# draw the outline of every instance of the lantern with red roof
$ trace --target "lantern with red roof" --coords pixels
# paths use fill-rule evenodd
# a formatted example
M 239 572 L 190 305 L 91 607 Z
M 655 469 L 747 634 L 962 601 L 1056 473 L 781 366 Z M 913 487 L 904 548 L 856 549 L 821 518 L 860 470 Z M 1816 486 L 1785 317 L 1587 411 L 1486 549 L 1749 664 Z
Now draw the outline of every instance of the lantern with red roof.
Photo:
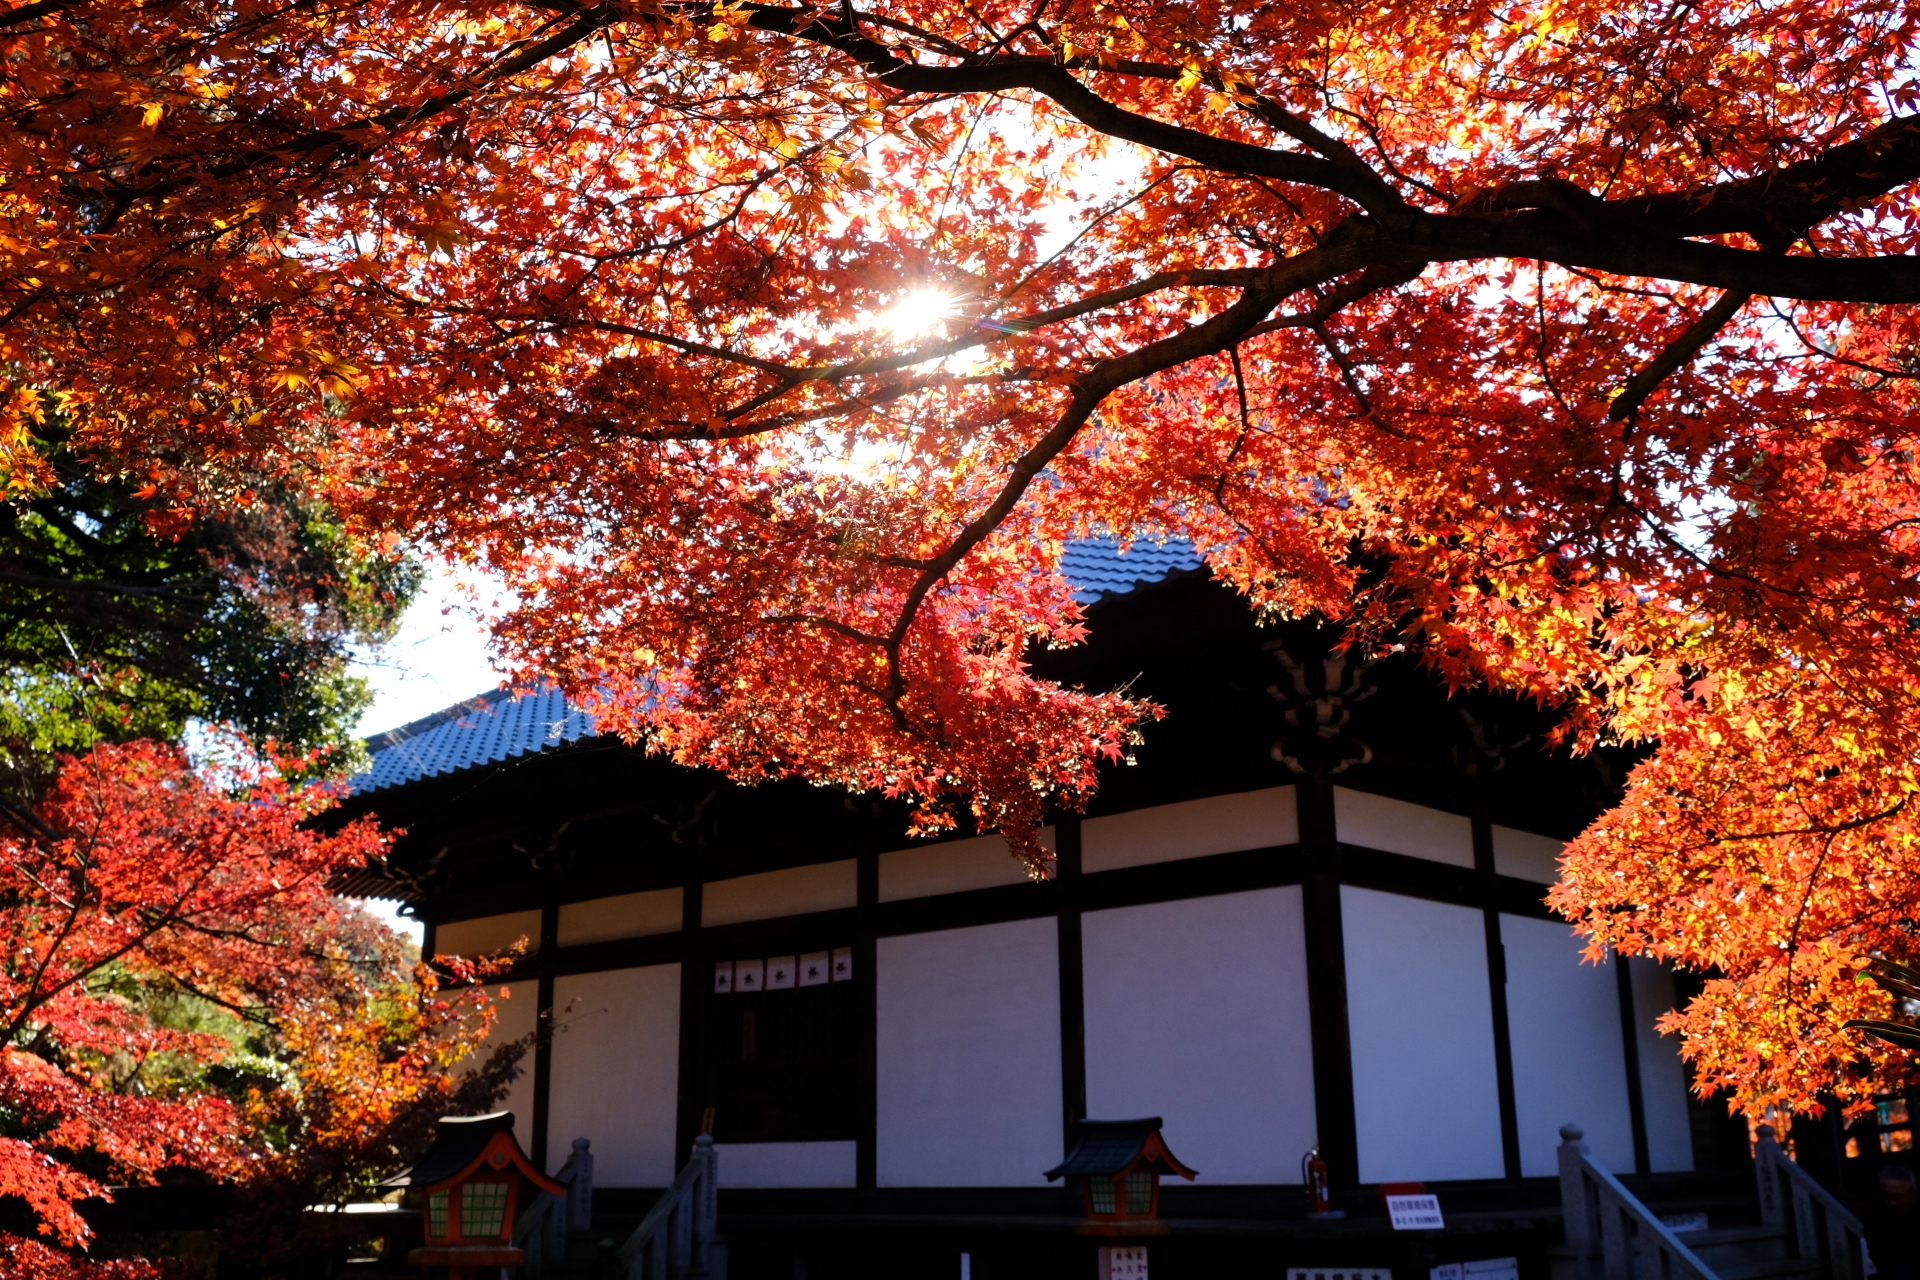
M 413 1167 L 380 1185 L 404 1190 L 403 1202 L 425 1211 L 425 1245 L 408 1252 L 408 1263 L 416 1266 L 449 1268 L 449 1280 L 477 1280 L 482 1271 L 520 1265 L 525 1259 L 524 1250 L 511 1246 L 511 1232 L 516 1213 L 541 1191 L 563 1197 L 566 1189 L 535 1169 L 514 1138 L 512 1112 L 497 1112 L 484 1115 L 440 1118 L 433 1144 Z

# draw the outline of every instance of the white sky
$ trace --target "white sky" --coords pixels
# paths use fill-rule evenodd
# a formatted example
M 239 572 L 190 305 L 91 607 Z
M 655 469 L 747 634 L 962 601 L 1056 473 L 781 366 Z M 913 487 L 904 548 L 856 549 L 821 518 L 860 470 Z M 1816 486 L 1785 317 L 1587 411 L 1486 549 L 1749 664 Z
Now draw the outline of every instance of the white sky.
M 484 581 L 470 574 L 459 574 L 429 562 L 427 579 L 420 594 L 403 619 L 399 632 L 391 642 L 374 650 L 358 650 L 354 669 L 370 681 L 376 697 L 358 726 L 363 737 L 394 728 L 444 709 L 496 686 L 503 677 L 490 663 L 486 645 L 486 629 L 477 618 L 475 604 Z
M 489 661 L 486 629 L 478 619 L 475 606 L 481 579 L 454 573 L 429 561 L 429 574 L 420 594 L 403 619 L 395 639 L 376 650 L 359 650 L 354 669 L 369 680 L 376 697 L 357 727 L 364 737 L 403 725 L 495 687 L 503 676 Z M 419 943 L 423 935 L 420 923 L 398 916 L 394 902 L 366 901 L 361 904 L 368 912 Z

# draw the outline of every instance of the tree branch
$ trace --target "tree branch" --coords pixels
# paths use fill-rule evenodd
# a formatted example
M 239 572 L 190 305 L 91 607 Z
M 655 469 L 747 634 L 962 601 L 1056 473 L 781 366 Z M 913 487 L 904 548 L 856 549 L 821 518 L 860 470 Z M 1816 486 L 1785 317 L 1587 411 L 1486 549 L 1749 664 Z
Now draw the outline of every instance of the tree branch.
M 37 2 L 15 7 L 0 15 L 0 31 L 30 22 L 73 6 L 83 0 L 37 0 Z
M 27 808 L 19 806 L 0 796 L 0 813 L 31 838 L 36 838 L 50 847 L 57 844 L 62 838 L 60 833 L 40 819 Z
M 1667 346 L 1657 357 L 1631 376 L 1611 404 L 1608 416 L 1613 422 L 1633 421 L 1642 404 L 1664 379 L 1690 361 L 1750 299 L 1752 294 L 1730 292 L 1725 293 L 1697 320 Z
M 1282 300 L 1306 287 L 1347 274 L 1365 265 L 1363 237 L 1334 235 L 1320 246 L 1266 269 L 1232 306 L 1202 323 L 1118 357 L 1100 361 L 1081 378 L 1072 401 L 1053 427 L 1015 462 L 1012 472 L 991 503 L 929 562 L 907 594 L 901 613 L 887 639 L 888 669 L 887 700 L 895 722 L 903 731 L 909 728 L 904 712 L 905 678 L 899 654 L 922 603 L 930 592 L 960 561 L 1006 519 L 1037 475 L 1064 450 L 1106 397 L 1121 387 L 1159 372 L 1235 346 Z
M 1525 213 L 1503 218 L 1481 214 L 1464 216 L 1417 213 L 1392 230 L 1405 258 L 1421 252 L 1434 261 L 1464 261 L 1494 257 L 1543 260 L 1567 267 L 1583 267 L 1619 275 L 1653 277 L 1766 296 L 1785 296 L 1810 301 L 1893 303 L 1920 302 L 1920 257 L 1904 255 L 1857 258 L 1817 258 L 1624 232 L 1605 235 L 1567 225 L 1553 214 Z

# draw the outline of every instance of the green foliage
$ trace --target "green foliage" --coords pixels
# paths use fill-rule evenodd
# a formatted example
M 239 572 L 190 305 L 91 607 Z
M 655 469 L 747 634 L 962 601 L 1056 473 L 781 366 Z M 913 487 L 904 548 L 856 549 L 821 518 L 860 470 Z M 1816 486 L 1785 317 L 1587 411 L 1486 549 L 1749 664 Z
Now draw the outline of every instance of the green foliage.
M 213 513 L 184 519 L 130 478 L 99 478 L 55 437 L 36 441 L 57 483 L 0 508 L 0 785 L 31 783 L 55 752 L 82 749 L 96 741 L 149 737 L 177 740 L 190 721 L 231 722 L 255 738 L 273 738 L 290 748 L 335 747 L 332 768 L 352 768 L 362 760 L 352 727 L 371 697 L 364 680 L 348 671 L 348 647 L 389 638 L 421 581 L 418 562 L 358 546 L 327 509 L 286 481 L 258 482 Z

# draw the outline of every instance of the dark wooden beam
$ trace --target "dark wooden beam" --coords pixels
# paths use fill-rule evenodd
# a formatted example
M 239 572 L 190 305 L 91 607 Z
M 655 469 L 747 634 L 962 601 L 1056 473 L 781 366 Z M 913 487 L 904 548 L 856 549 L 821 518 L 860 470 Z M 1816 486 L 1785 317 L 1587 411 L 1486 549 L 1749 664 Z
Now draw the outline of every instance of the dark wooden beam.
M 1642 1174 L 1650 1173 L 1650 1151 L 1647 1130 L 1643 1088 L 1638 1051 L 1638 1030 L 1631 976 L 1627 959 L 1616 952 L 1610 958 L 1615 968 L 1635 1165 L 1636 1172 Z
M 1489 901 L 1483 912 L 1503 1158 L 1507 1178 L 1520 1179 L 1522 1169 L 1507 992 L 1507 968 L 1494 883 L 1496 872 L 1490 821 L 1485 804 L 1476 804 L 1472 819 L 1472 834 L 1476 872 L 1486 881 Z
M 661 940 L 674 942 L 681 964 L 679 1035 L 679 1077 L 676 1140 L 673 1165 L 677 1171 L 691 1150 L 694 1139 L 702 1130 L 704 1109 L 710 1105 L 707 1056 L 708 1016 L 712 1000 L 713 956 L 702 923 L 704 873 L 701 859 L 691 851 L 685 859 L 682 932 Z
M 879 855 L 877 833 L 870 829 L 858 852 L 856 924 L 853 946 L 854 973 L 860 1042 L 858 1046 L 858 1129 L 856 1135 L 856 1186 L 861 1193 L 872 1193 L 877 1187 L 878 1085 L 877 1062 L 878 1021 L 877 1000 L 877 920 L 879 912 Z
M 1336 1203 L 1353 1193 L 1360 1181 L 1347 1000 L 1347 989 L 1340 887 L 1342 878 L 1342 847 L 1336 839 L 1332 785 L 1322 773 L 1301 780 L 1297 787 L 1300 844 L 1304 867 L 1302 885 L 1308 992 L 1318 1145 L 1328 1168 L 1329 1184 Z
M 1055 880 L 1059 890 L 1058 935 L 1063 1140 L 1062 1157 L 1072 1149 L 1078 1135 L 1078 1122 L 1087 1115 L 1083 949 L 1081 916 L 1078 891 L 1081 886 L 1081 820 L 1078 814 L 1064 814 L 1056 821 L 1056 863 Z
M 536 1030 L 533 1067 L 533 1113 L 530 1119 L 530 1156 L 534 1165 L 544 1171 L 548 1171 L 549 1120 L 552 1076 L 552 1045 L 554 990 L 554 974 L 549 970 L 541 974 L 537 983 L 536 1010 Z M 548 903 L 542 910 L 539 945 L 540 953 L 550 955 L 558 946 L 558 904 Z

